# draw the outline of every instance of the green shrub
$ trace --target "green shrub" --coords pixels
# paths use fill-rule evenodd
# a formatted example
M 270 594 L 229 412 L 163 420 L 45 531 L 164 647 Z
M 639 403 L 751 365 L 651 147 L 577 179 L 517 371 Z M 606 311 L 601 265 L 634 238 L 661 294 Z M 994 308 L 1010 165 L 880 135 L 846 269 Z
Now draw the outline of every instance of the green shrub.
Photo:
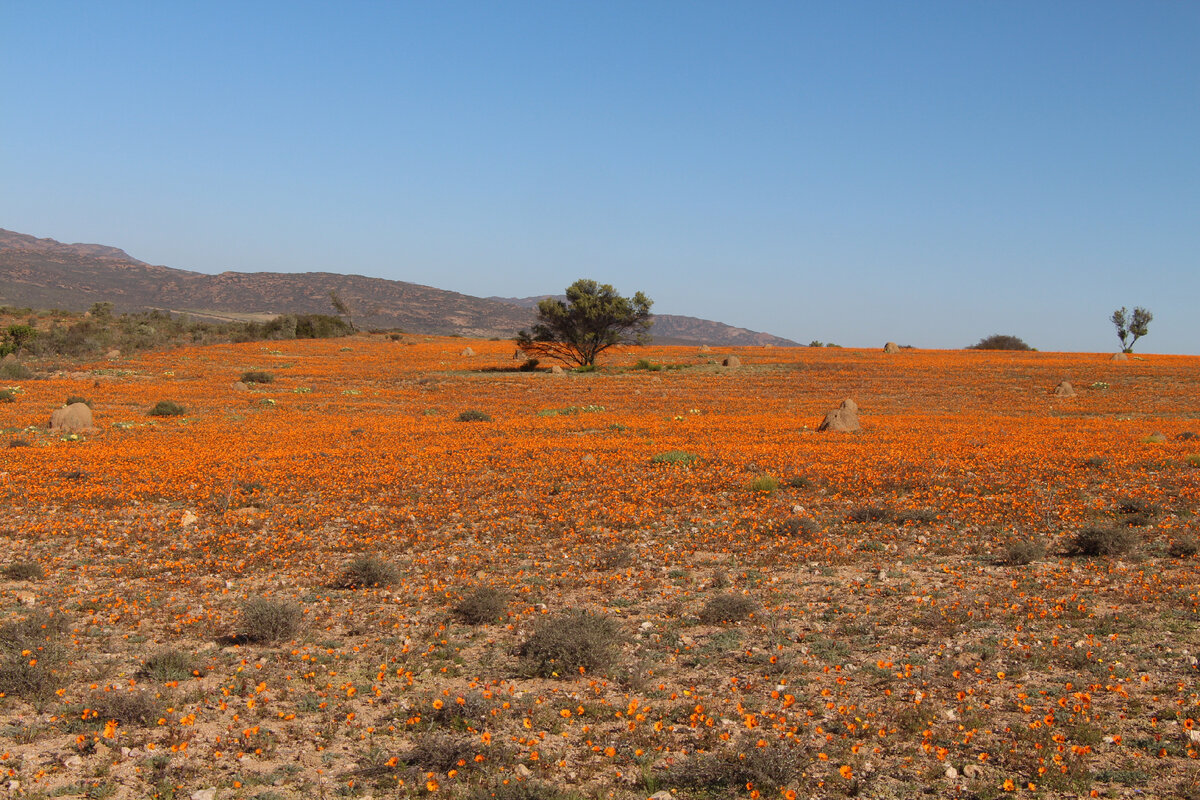
M 1020 566 L 1027 565 L 1042 558 L 1045 553 L 1045 544 L 1035 541 L 1019 541 L 1008 544 L 1003 557 L 1003 563 L 1012 566 Z
M 1200 542 L 1194 536 L 1183 536 L 1171 542 L 1167 550 L 1169 556 L 1176 558 L 1188 558 L 1200 553 Z
M 400 573 L 394 565 L 373 556 L 364 556 L 353 560 L 347 563 L 334 583 L 335 588 L 350 589 L 366 587 L 385 587 L 390 585 L 398 579 Z
M 699 457 L 695 454 L 685 451 L 677 450 L 673 450 L 662 453 L 656 455 L 651 458 L 651 463 L 658 464 L 674 464 L 686 466 L 692 464 L 697 461 Z
M 705 624 L 715 624 L 740 621 L 747 618 L 757 610 L 757 604 L 749 598 L 742 595 L 732 594 L 721 594 L 710 599 L 699 612 L 699 620 Z
M 92 695 L 85 701 L 85 706 L 95 712 L 95 719 L 98 723 L 113 720 L 124 725 L 152 725 L 160 716 L 160 707 L 151 693 L 143 691 L 128 691 L 116 689 Z
M 604 673 L 616 666 L 620 653 L 620 639 L 616 623 L 609 617 L 578 610 L 542 619 L 537 625 L 532 635 L 518 647 L 517 654 L 529 674 L 541 677 L 572 677 L 586 671 Z
M 33 373 L 30 369 L 20 362 L 6 361 L 0 361 L 0 379 L 11 380 L 28 380 L 34 377 Z
M 479 587 L 469 594 L 463 597 L 453 608 L 454 613 L 465 623 L 474 625 L 485 624 L 494 622 L 505 613 L 509 598 L 505 592 L 491 587 Z
M 779 488 L 780 483 L 775 477 L 767 475 L 762 475 L 753 479 L 750 483 L 748 489 L 753 492 L 769 494 Z
M 457 418 L 459 422 L 489 422 L 493 420 L 487 413 L 477 410 L 468 410 L 459 414 Z
M 1018 337 L 1010 335 L 995 334 L 984 338 L 974 345 L 970 346 L 965 349 L 994 350 L 1027 351 L 1034 349 Z
M 61 615 L 52 615 L 45 612 L 37 612 L 23 619 L 0 626 L 0 692 L 21 697 L 40 706 L 55 698 L 55 692 L 64 681 L 63 671 L 67 663 L 67 651 L 58 639 L 66 627 Z
M 258 643 L 267 643 L 293 638 L 299 629 L 302 616 L 301 609 L 295 604 L 261 598 L 256 598 L 248 602 L 242 609 L 240 636 L 249 642 Z
M 160 417 L 182 416 L 186 413 L 186 409 L 181 405 L 172 401 L 164 400 L 156 402 L 156 405 L 147 412 L 149 416 Z
M 0 389 L 0 403 L 14 403 L 16 400 L 16 392 L 10 388 Z
M 28 440 L 18 437 L 14 437 L 9 440 L 8 444 L 8 448 L 28 447 L 32 446 Z
M 1185 462 L 1191 467 L 1200 467 L 1200 454 L 1191 454 L 1185 457 Z
M 241 376 L 240 381 L 247 384 L 265 384 L 274 382 L 274 375 L 269 372 L 255 370 L 257 371 L 247 371 Z
M 664 365 L 652 363 L 649 359 L 643 358 L 636 362 L 632 369 L 638 370 L 655 371 L 661 371 Z
M 163 683 L 191 678 L 195 669 L 190 655 L 179 650 L 173 649 L 167 649 L 154 654 L 147 658 L 142 667 L 141 674 L 154 681 Z
M 1127 529 L 1110 527 L 1090 527 L 1079 531 L 1072 537 L 1067 549 L 1068 554 L 1074 556 L 1092 557 L 1121 555 L 1131 550 L 1138 541 L 1138 537 Z
M 8 578 L 12 580 L 34 581 L 44 578 L 44 571 L 42 567 L 39 563 L 32 561 L 21 561 L 9 564 L 3 570 L 3 574 Z

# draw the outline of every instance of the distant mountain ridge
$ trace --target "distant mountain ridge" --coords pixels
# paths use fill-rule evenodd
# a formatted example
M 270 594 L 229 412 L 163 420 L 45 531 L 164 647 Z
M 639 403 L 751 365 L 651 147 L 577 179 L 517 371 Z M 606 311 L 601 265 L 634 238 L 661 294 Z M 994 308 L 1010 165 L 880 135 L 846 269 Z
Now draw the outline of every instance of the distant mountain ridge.
M 413 333 L 508 339 L 534 322 L 533 308 L 539 298 L 481 298 L 407 282 L 325 272 L 289 273 L 251 273 L 227 271 L 216 275 L 147 264 L 114 247 L 92 244 L 70 244 L 0 229 L 0 305 L 82 311 L 99 302 L 110 302 L 118 312 L 151 309 L 219 318 L 224 314 L 332 313 L 330 293 L 335 291 L 353 308 L 355 324 L 364 329 L 398 328 Z M 653 339 L 662 344 L 758 345 L 795 346 L 790 340 L 698 318 L 656 314 Z

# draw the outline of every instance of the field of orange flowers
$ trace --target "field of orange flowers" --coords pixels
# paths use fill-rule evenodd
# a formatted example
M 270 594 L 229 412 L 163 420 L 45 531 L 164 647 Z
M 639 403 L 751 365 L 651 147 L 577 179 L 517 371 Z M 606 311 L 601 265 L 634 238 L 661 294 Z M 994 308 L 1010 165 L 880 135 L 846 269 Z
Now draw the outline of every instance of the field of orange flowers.
M 0 408 L 0 789 L 10 796 L 260 798 L 366 797 L 643 798 L 665 791 L 678 798 L 1200 796 L 1200 556 L 1200 357 L 1151 356 L 1117 364 L 1098 354 L 651 347 L 613 353 L 595 373 L 516 372 L 511 343 L 362 335 L 351 339 L 206 346 L 88 364 L 48 365 Z M 530 668 L 530 639 L 557 619 L 610 635 L 615 657 L 583 668 L 564 652 L 561 671 Z M 97 431 L 69 437 L 47 429 L 50 412 L 70 396 L 92 403 Z M 277 641 L 246 635 L 253 606 L 298 610 L 298 624 Z M 854 434 L 816 432 L 823 414 L 849 396 L 859 404 L 863 430 Z M 384 569 L 376 585 L 349 587 L 339 576 L 355 561 Z M 1079 553 L 1079 532 L 1093 530 L 1124 544 L 1110 552 Z M 500 603 L 486 619 L 463 614 L 464 601 L 486 596 Z M 160 399 L 183 405 L 183 416 L 147 416 Z M 272 382 L 232 388 L 246 371 L 270 372 Z M 1078 389 L 1073 399 L 1051 394 L 1064 378 Z

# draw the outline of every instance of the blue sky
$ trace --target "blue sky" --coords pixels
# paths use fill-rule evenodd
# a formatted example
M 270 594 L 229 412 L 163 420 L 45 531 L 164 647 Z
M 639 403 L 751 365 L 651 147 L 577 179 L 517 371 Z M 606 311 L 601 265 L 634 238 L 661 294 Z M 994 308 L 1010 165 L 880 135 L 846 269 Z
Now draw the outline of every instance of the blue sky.
M 920 347 L 962 347 L 992 333 L 1013 333 L 1043 350 L 1104 351 L 1118 347 L 1108 316 L 1119 306 L 1145 305 L 1156 315 L 1139 351 L 1200 354 L 1195 308 L 1200 281 L 1200 2 L 695 2 L 23 2 L 0 0 L 0 227 L 57 239 L 112 244 L 145 261 L 199 271 L 336 271 L 405 280 L 482 296 L 552 294 L 582 276 L 649 294 L 657 311 L 706 317 L 795 339 L 875 347 L 890 339 Z

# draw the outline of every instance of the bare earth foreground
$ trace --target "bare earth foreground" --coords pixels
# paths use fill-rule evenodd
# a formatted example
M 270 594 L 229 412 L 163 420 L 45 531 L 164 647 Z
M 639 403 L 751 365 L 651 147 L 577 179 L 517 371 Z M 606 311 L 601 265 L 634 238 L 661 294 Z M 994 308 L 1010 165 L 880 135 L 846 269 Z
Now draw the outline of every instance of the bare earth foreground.
M 664 790 L 678 797 L 1200 797 L 1200 557 L 1196 556 L 1200 461 L 1200 358 L 1157 356 L 1117 364 L 1098 354 L 671 348 L 629 349 L 590 374 L 515 373 L 511 343 L 363 336 L 348 340 L 215 346 L 91 364 L 17 385 L 16 402 L 0 404 L 0 797 L 257 798 L 389 797 L 644 798 Z M 99 432 L 71 437 L 45 430 L 51 412 L 69 396 L 90 400 Z M 816 433 L 822 415 L 849 396 L 861 407 L 862 433 Z M 230 385 L 250 369 L 275 377 L 240 391 Z M 184 416 L 147 416 L 160 399 L 182 404 Z M 1063 378 L 1077 387 L 1073 399 L 1051 394 Z

